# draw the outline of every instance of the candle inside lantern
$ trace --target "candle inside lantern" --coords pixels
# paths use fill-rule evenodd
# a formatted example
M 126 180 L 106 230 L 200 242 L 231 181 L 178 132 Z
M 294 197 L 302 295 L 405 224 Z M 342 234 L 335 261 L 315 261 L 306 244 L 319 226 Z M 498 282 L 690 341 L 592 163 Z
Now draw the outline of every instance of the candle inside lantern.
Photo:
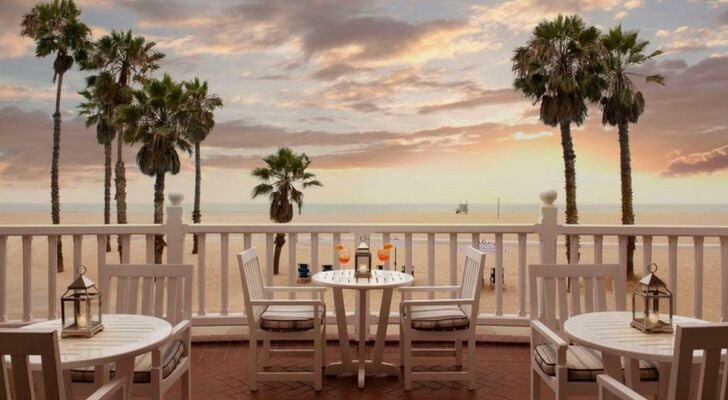
M 83 313 L 79 313 L 76 318 L 77 327 L 80 329 L 84 329 L 87 328 L 88 324 L 87 318 L 86 317 Z
M 648 320 L 650 324 L 654 325 L 658 324 L 659 320 L 659 312 L 654 310 L 648 313 Z

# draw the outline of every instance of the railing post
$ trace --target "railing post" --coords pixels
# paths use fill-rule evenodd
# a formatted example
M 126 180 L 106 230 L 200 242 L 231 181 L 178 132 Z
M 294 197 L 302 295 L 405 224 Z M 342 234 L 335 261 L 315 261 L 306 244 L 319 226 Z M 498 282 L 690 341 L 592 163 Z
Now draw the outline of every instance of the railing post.
M 184 248 L 184 239 L 185 233 L 182 219 L 183 215 L 183 209 L 181 205 L 184 197 L 181 193 L 173 192 L 167 195 L 171 205 L 167 207 L 167 220 L 163 227 L 164 233 L 166 237 L 167 245 L 167 263 L 174 264 L 179 264 L 183 262 Z
M 539 217 L 539 225 L 537 229 L 539 234 L 540 252 L 541 264 L 556 264 L 557 256 L 558 221 L 557 216 L 558 208 L 553 204 L 557 198 L 557 192 L 552 189 L 547 189 L 541 192 L 539 196 L 542 202 Z

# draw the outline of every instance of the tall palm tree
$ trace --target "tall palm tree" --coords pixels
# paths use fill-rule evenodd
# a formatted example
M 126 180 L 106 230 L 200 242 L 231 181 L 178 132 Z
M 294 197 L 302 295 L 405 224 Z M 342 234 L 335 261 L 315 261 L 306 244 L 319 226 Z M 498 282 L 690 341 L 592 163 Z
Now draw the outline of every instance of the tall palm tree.
M 169 74 L 164 74 L 163 79 L 152 79 L 145 81 L 141 89 L 134 91 L 134 102 L 120 110 L 120 119 L 125 125 L 125 138 L 127 142 L 141 145 L 135 159 L 142 173 L 155 178 L 154 193 L 154 223 L 159 224 L 163 223 L 163 212 L 165 180 L 166 173 L 177 174 L 180 170 L 180 161 L 178 149 L 191 154 L 192 146 L 184 135 L 185 123 L 188 118 L 186 114 L 186 101 L 183 85 L 174 81 Z M 161 263 L 165 244 L 161 235 L 156 235 L 155 240 L 155 263 Z
M 86 116 L 86 128 L 96 124 L 96 138 L 98 143 L 104 146 L 104 224 L 110 224 L 111 202 L 111 186 L 112 170 L 111 166 L 112 158 L 112 144 L 117 132 L 114 125 L 115 115 L 115 103 L 120 89 L 116 83 L 113 76 L 108 72 L 102 72 L 98 75 L 89 76 L 86 80 L 87 86 L 86 90 L 79 92 L 86 100 L 78 106 L 81 110 L 80 114 Z M 107 236 L 106 251 L 111 252 L 110 242 Z
M 76 6 L 73 0 L 54 0 L 53 2 L 36 4 L 29 13 L 23 16 L 21 24 L 21 35 L 32 38 L 36 43 L 36 57 L 45 57 L 55 53 L 55 59 L 53 65 L 53 82 L 57 84 L 55 106 L 53 117 L 53 137 L 51 171 L 51 208 L 52 224 L 60 224 L 59 160 L 60 156 L 61 120 L 60 106 L 63 80 L 65 73 L 71 69 L 75 62 L 85 57 L 90 32 L 89 28 L 79 20 L 81 12 Z M 60 273 L 64 269 L 61 239 L 57 242 L 57 269 Z
M 564 166 L 566 201 L 566 224 L 578 224 L 578 214 L 576 196 L 576 157 L 571 132 L 571 123 L 582 125 L 588 113 L 587 104 L 598 101 L 604 83 L 600 72 L 598 37 L 600 33 L 595 27 L 586 27 L 580 16 L 559 16 L 552 20 L 540 22 L 535 28 L 526 46 L 517 48 L 512 59 L 515 76 L 514 88 L 536 103 L 540 103 L 540 119 L 546 126 L 560 126 Z M 567 237 L 567 258 L 571 260 L 569 241 Z
M 289 148 L 279 148 L 277 152 L 262 159 L 268 166 L 256 168 L 251 172 L 252 176 L 258 178 L 263 182 L 254 187 L 251 197 L 255 198 L 259 196 L 268 195 L 270 202 L 269 218 L 276 223 L 289 223 L 293 217 L 293 202 L 297 205 L 299 215 L 302 209 L 304 193 L 295 187 L 295 183 L 300 183 L 302 190 L 314 186 L 323 186 L 321 182 L 315 179 L 315 175 L 306 171 L 312 162 L 305 153 L 297 154 Z M 285 242 L 285 234 L 279 233 L 275 236 L 274 274 L 278 274 L 281 249 Z
M 210 133 L 215 124 L 214 117 L 214 109 L 224 106 L 221 98 L 214 94 L 208 95 L 208 85 L 207 81 L 201 82 L 197 77 L 193 81 L 185 82 L 184 85 L 187 92 L 187 104 L 189 117 L 187 134 L 190 141 L 194 144 L 195 162 L 195 191 L 194 196 L 193 223 L 201 223 L 201 217 L 200 200 L 201 194 L 201 168 L 200 143 L 205 140 Z M 198 239 L 194 234 L 192 254 L 197 254 L 198 248 Z
M 158 61 L 162 59 L 165 55 L 154 49 L 155 42 L 147 42 L 143 36 L 133 36 L 132 30 L 124 32 L 116 31 L 102 37 L 94 44 L 94 48 L 84 66 L 87 69 L 94 69 L 112 74 L 120 88 L 118 97 L 115 102 L 115 109 L 130 104 L 132 100 L 129 90 L 124 90 L 134 82 L 142 82 L 154 71 L 159 68 Z M 115 166 L 115 195 L 118 224 L 127 224 L 126 188 L 125 167 L 123 156 L 123 135 L 119 134 L 117 138 L 117 160 Z M 121 241 L 119 237 L 118 246 L 119 255 L 121 258 Z M 120 131 L 124 127 L 117 127 Z
M 643 53 L 650 42 L 638 39 L 638 31 L 623 31 L 620 25 L 601 36 L 601 41 L 604 51 L 604 66 L 608 85 L 600 102 L 603 113 L 602 118 L 603 125 L 617 126 L 620 151 L 621 198 L 622 218 L 622 224 L 631 225 L 635 222 L 633 206 L 633 198 L 631 174 L 631 158 L 629 140 L 629 124 L 638 122 L 639 117 L 645 111 L 645 99 L 632 80 L 632 77 L 637 77 L 649 82 L 664 84 L 664 76 L 657 74 L 644 74 L 635 70 L 635 68 L 661 54 L 660 50 L 647 54 Z M 634 263 L 635 237 L 631 235 L 628 239 L 627 273 L 630 278 L 634 278 Z

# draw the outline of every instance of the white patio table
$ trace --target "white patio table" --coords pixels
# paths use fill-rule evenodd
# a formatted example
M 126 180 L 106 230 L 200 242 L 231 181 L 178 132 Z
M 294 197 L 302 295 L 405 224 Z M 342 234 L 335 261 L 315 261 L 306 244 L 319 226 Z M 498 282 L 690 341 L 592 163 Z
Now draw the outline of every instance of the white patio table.
M 326 375 L 356 374 L 358 378 L 358 388 L 364 387 L 366 373 L 394 375 L 399 374 L 399 368 L 392 364 L 383 362 L 383 354 L 393 289 L 397 287 L 410 286 L 413 282 L 413 276 L 401 272 L 381 270 L 373 270 L 371 278 L 356 278 L 354 270 L 350 269 L 318 272 L 312 277 L 313 283 L 320 286 L 331 287 L 333 291 L 340 346 L 342 354 L 342 361 L 329 364 L 326 368 Z M 369 311 L 366 296 L 369 290 L 383 290 L 373 360 L 366 360 L 366 329 L 358 329 L 358 356 L 357 360 L 352 360 L 350 353 L 346 319 L 346 312 L 343 297 L 343 289 L 352 289 L 358 291 L 361 308 L 359 316 L 359 326 L 364 328 Z
M 125 394 L 126 398 L 131 399 L 132 384 L 135 358 L 160 346 L 171 336 L 172 326 L 165 320 L 149 316 L 139 315 L 104 314 L 102 318 L 104 330 L 89 338 L 68 337 L 64 338 L 59 337 L 59 349 L 61 361 L 61 366 L 64 371 L 64 382 L 68 399 L 71 390 L 70 370 L 77 368 L 96 367 L 96 383 L 99 387 L 109 379 L 107 367 L 108 363 L 116 363 L 116 376 L 125 376 L 127 380 Z M 28 325 L 23 328 L 52 328 L 61 329 L 61 321 L 57 319 Z M 31 357 L 31 367 L 40 368 L 40 359 L 36 357 Z
M 564 323 L 564 330 L 574 343 L 593 348 L 602 352 L 602 357 L 606 373 L 616 379 L 622 380 L 622 370 L 620 356 L 625 358 L 625 369 L 624 374 L 627 385 L 636 390 L 640 382 L 639 373 L 639 360 L 648 360 L 657 363 L 659 374 L 659 399 L 666 399 L 670 377 L 671 364 L 673 360 L 675 333 L 644 333 L 630 326 L 632 318 L 632 313 L 628 311 L 612 311 L 581 314 L 570 318 Z M 691 323 L 707 323 L 707 321 L 681 316 L 673 316 L 673 325 Z

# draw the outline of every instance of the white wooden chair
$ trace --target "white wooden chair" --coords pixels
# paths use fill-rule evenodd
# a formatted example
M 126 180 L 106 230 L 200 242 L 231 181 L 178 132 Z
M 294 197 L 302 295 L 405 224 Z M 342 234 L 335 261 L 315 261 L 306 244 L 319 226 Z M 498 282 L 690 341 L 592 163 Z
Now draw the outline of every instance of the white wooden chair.
M 466 247 L 464 251 L 465 255 L 465 264 L 462 273 L 462 280 L 460 286 L 424 286 L 400 288 L 402 296 L 400 304 L 401 362 L 404 369 L 404 382 L 405 390 L 411 390 L 413 381 L 431 380 L 440 381 L 462 380 L 468 382 L 468 388 L 474 391 L 476 382 L 475 359 L 475 331 L 479 309 L 480 287 L 484 269 L 485 254 L 471 247 Z M 467 341 L 468 349 L 468 362 L 467 371 L 429 372 L 413 371 L 413 357 L 455 356 L 456 365 L 461 367 L 462 361 L 461 350 L 463 341 Z M 413 341 L 425 341 L 454 342 L 455 347 L 442 349 L 413 348 Z M 454 298 L 442 299 L 411 299 L 411 294 L 417 292 L 447 292 L 454 293 Z
M 681 400 L 691 398 L 692 371 L 694 360 L 694 351 L 703 350 L 703 358 L 697 390 L 697 398 L 703 400 L 728 400 L 728 372 L 726 368 L 728 356 L 721 355 L 721 351 L 728 351 L 728 324 L 692 324 L 677 327 L 675 341 L 675 351 L 671 371 L 668 396 L 668 400 Z M 647 400 L 642 396 L 610 376 L 603 374 L 598 377 L 600 400 L 608 399 L 610 394 L 621 400 Z M 724 366 L 721 375 L 721 360 Z
M 193 273 L 193 265 L 169 264 L 145 264 L 143 265 L 101 265 L 99 269 L 99 289 L 104 297 L 101 307 L 104 313 L 149 315 L 167 320 L 173 327 L 171 339 L 161 347 L 136 359 L 135 363 L 133 395 L 162 399 L 167 390 L 179 380 L 182 386 L 182 398 L 187 399 L 191 398 L 191 378 L 190 374 L 191 354 L 192 277 Z M 73 391 L 87 392 L 94 382 L 94 369 L 72 370 Z M 113 303 L 111 293 L 115 299 Z
M 47 400 L 71 400 L 70 393 L 65 392 L 67 388 L 63 378 L 58 343 L 58 334 L 55 329 L 47 328 L 37 328 L 33 329 L 0 329 L 0 400 L 7 400 L 12 399 L 11 392 L 15 392 L 15 399 L 32 399 L 36 398 L 28 356 L 39 356 L 42 364 L 41 374 L 43 398 Z M 124 382 L 120 377 L 110 381 L 91 394 L 87 399 L 96 400 L 102 400 L 109 399 L 120 393 L 124 395 L 125 387 Z M 8 370 L 11 365 L 15 390 L 12 390 L 8 376 Z M 6 356 L 10 358 L 10 366 L 6 361 Z
M 252 391 L 257 391 L 257 381 L 312 381 L 317 392 L 322 389 L 325 346 L 325 305 L 322 298 L 326 288 L 310 287 L 265 287 L 256 250 L 250 249 L 237 254 L 248 322 L 249 332 L 250 381 L 249 386 Z M 313 372 L 276 372 L 263 370 L 268 366 L 271 356 L 313 358 Z M 271 349 L 270 342 L 274 340 L 287 341 L 313 341 L 313 347 L 308 349 L 287 350 L 283 349 Z M 274 299 L 272 295 L 277 292 L 308 292 L 319 299 Z M 260 340 L 264 343 L 262 368 L 259 368 L 257 347 Z
M 570 396 L 596 395 L 598 391 L 596 376 L 605 372 L 599 351 L 586 347 L 571 344 L 563 329 L 564 324 L 569 317 L 586 312 L 608 311 L 607 285 L 610 280 L 613 284 L 612 301 L 617 310 L 625 310 L 625 283 L 621 276 L 618 264 L 580 264 L 578 265 L 530 265 L 529 269 L 532 365 L 531 378 L 531 400 L 540 399 L 540 385 L 542 380 L 554 391 L 556 400 L 566 399 Z M 641 389 L 656 394 L 659 375 L 654 364 L 640 360 Z

